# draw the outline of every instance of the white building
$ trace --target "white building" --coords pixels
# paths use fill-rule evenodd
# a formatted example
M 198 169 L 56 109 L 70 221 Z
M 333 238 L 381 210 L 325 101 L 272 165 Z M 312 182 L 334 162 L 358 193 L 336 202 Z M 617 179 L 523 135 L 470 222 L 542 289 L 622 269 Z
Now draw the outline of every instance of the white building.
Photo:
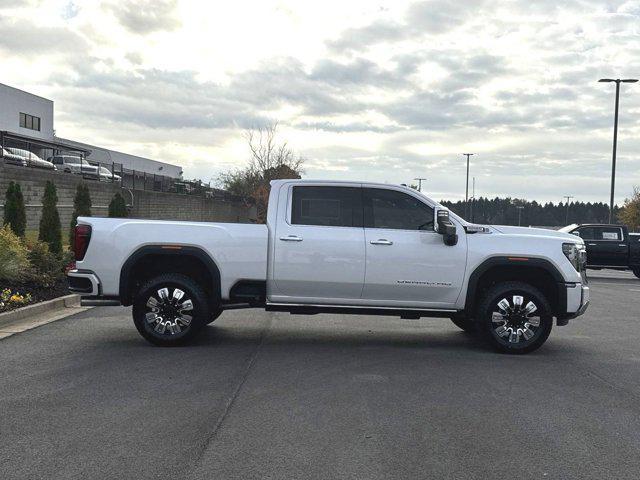
M 50 100 L 0 83 L 0 131 L 6 131 L 47 141 L 52 141 L 54 137 L 53 117 L 54 113 L 54 103 Z
M 54 101 L 5 85 L 0 83 L 0 146 L 9 146 L 28 150 L 45 159 L 53 155 L 61 153 L 79 154 L 91 162 L 102 163 L 107 165 L 118 164 L 124 169 L 177 178 L 182 178 L 182 167 L 177 165 L 150 159 L 75 141 L 54 136 Z

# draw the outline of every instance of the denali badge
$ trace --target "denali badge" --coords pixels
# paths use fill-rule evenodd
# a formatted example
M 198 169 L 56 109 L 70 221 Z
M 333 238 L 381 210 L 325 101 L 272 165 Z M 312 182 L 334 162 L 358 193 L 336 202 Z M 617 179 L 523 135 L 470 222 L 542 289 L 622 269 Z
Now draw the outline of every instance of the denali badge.
M 452 286 L 451 282 L 430 282 L 424 281 L 402 280 L 397 280 L 398 285 L 399 284 L 403 284 L 424 285 L 438 287 L 443 287 Z

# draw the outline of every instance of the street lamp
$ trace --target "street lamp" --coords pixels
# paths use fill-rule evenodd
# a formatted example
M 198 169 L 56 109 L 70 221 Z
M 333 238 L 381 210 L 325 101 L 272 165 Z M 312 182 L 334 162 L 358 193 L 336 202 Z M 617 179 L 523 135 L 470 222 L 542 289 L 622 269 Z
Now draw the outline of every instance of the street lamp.
M 524 206 L 516 206 L 516 207 L 518 210 L 518 226 L 521 226 L 521 213 L 524 208 Z
M 573 196 L 565 195 L 564 197 L 566 200 L 566 217 L 565 224 L 568 225 L 569 206 L 570 199 L 574 198 Z
M 418 185 L 418 191 L 421 192 L 421 187 L 423 179 L 425 182 L 426 180 L 426 178 L 414 178 L 414 180 L 418 180 L 419 184 Z
M 463 153 L 462 155 L 466 156 L 467 158 L 466 171 L 466 183 L 465 204 L 465 218 L 468 218 L 468 201 L 469 179 L 469 162 L 470 156 L 474 155 L 474 153 Z
M 614 124 L 613 146 L 612 161 L 612 167 L 611 184 L 610 201 L 609 224 L 611 224 L 613 219 L 614 198 L 615 182 L 616 153 L 617 147 L 618 112 L 619 110 L 619 101 L 620 83 L 634 83 L 638 82 L 638 79 L 610 79 L 606 78 L 604 79 L 600 79 L 599 82 L 616 82 L 616 88 L 615 107 Z

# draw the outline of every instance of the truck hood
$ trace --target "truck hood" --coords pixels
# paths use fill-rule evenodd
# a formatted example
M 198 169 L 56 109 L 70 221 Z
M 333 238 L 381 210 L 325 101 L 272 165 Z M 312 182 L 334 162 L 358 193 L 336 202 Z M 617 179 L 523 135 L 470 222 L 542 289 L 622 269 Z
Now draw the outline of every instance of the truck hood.
M 560 238 L 575 243 L 583 243 L 583 241 L 580 237 L 564 232 L 548 229 L 524 227 L 507 226 L 497 225 L 490 226 L 499 233 L 510 235 L 521 235 L 532 236 L 551 237 Z

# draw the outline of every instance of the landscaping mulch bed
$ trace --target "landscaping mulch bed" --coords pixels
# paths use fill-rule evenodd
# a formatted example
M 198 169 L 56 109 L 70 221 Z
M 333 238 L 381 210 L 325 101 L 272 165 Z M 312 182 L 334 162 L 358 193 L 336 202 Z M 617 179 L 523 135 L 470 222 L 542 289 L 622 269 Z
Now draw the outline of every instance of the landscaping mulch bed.
M 27 294 L 31 294 L 31 302 L 24 304 L 6 304 L 4 308 L 0 308 L 0 313 L 16 309 L 21 307 L 56 298 L 70 294 L 68 287 L 66 278 L 62 278 L 50 286 L 44 286 L 35 282 L 27 282 L 16 284 L 0 283 L 0 291 L 8 288 L 13 293 L 18 293 L 23 296 Z

